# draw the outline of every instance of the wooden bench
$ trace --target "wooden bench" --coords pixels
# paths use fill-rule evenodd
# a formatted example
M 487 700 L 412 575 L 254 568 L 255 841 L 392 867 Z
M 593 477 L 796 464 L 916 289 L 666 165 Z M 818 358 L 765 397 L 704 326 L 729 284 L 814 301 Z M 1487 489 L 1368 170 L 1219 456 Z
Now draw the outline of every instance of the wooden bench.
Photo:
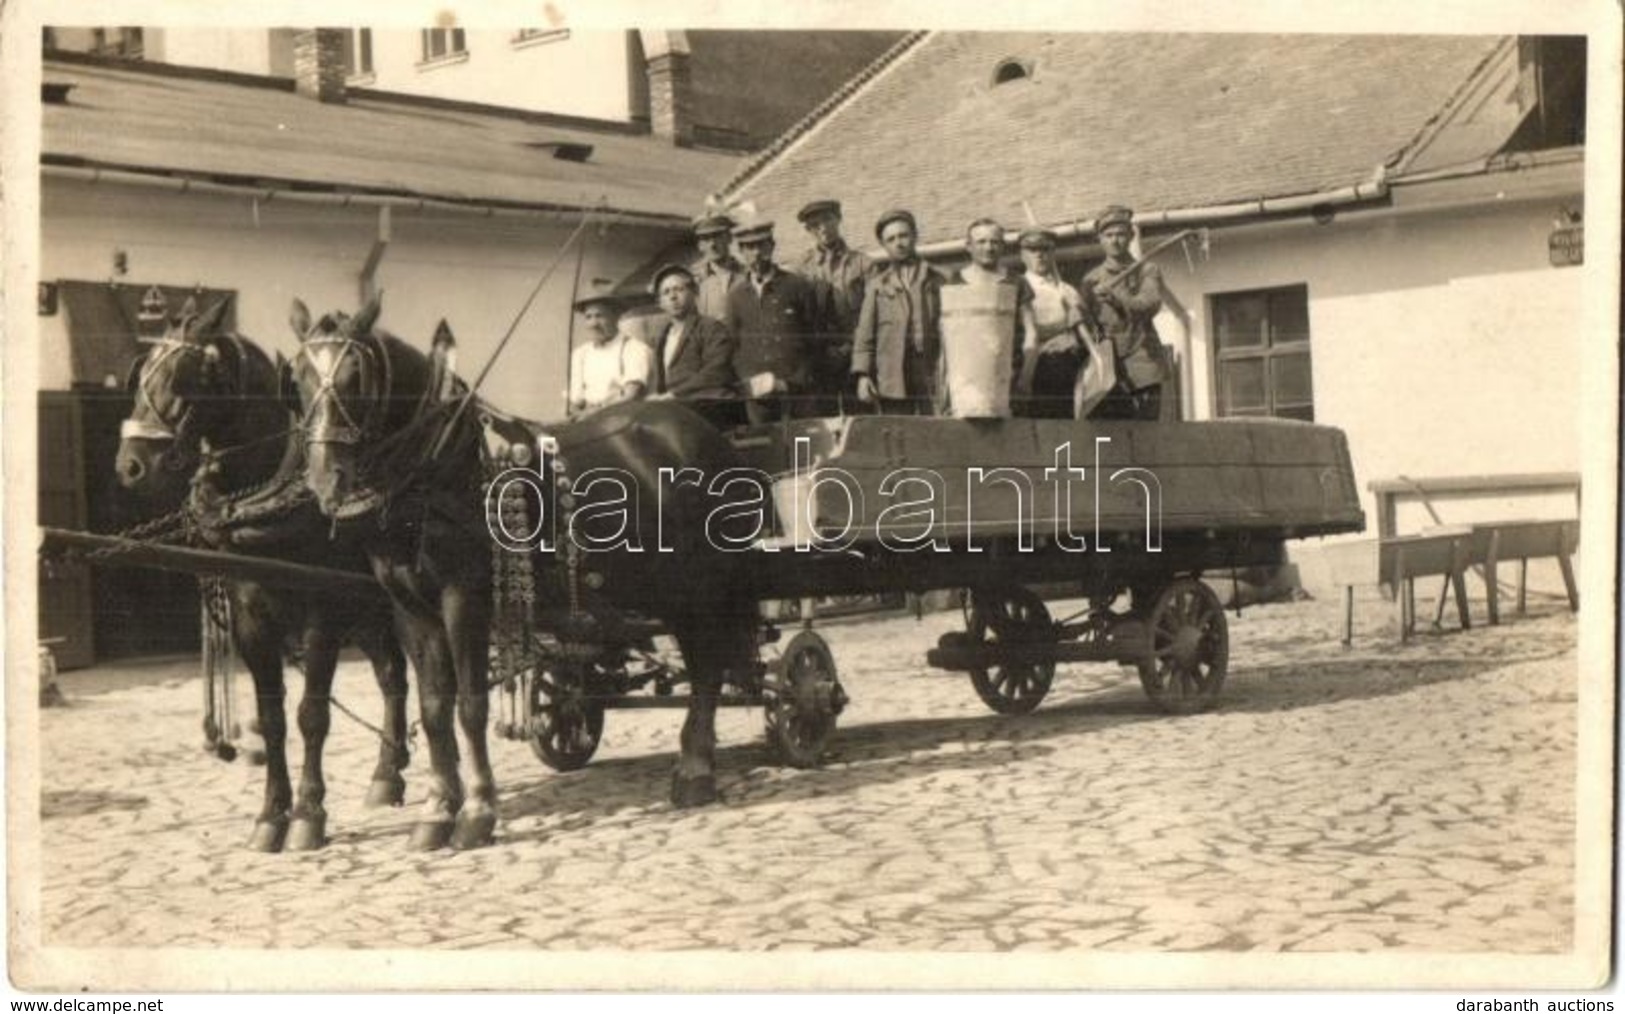
M 1525 615 L 1528 559 L 1551 557 L 1557 559 L 1572 612 L 1579 609 L 1578 593 L 1571 558 L 1578 545 L 1579 529 L 1578 520 L 1566 520 L 1524 520 L 1475 524 L 1471 526 L 1473 535 L 1473 564 L 1483 566 L 1483 577 L 1486 587 L 1488 618 L 1492 625 L 1499 623 L 1499 589 L 1497 569 L 1501 560 L 1519 561 L 1519 575 L 1517 583 L 1517 615 Z
M 1331 544 L 1322 551 L 1333 580 L 1343 590 L 1343 645 L 1352 643 L 1354 586 L 1380 584 L 1392 587 L 1397 604 L 1402 642 L 1414 631 L 1416 622 L 1414 584 L 1416 577 L 1442 576 L 1453 593 L 1462 630 L 1471 627 L 1464 575 L 1469 568 L 1481 566 L 1486 588 L 1489 624 L 1500 623 L 1498 566 L 1501 561 L 1517 560 L 1520 566 L 1517 587 L 1517 614 L 1526 613 L 1527 560 L 1550 557 L 1557 559 L 1564 580 L 1571 610 L 1578 610 L 1578 594 L 1571 558 L 1578 545 L 1578 520 L 1516 520 L 1434 528 L 1418 534 Z
M 1416 478 L 1403 476 L 1370 481 L 1367 486 L 1375 498 L 1379 538 L 1397 536 L 1398 506 L 1405 502 L 1421 502 L 1431 510 L 1434 502 L 1452 500 L 1561 495 L 1574 497 L 1576 517 L 1579 512 L 1581 492 L 1581 476 L 1573 472 L 1552 472 L 1465 476 L 1426 477 Z M 1442 523 L 1434 513 L 1435 522 Z
M 1465 573 L 1472 563 L 1474 532 L 1470 526 L 1436 528 L 1424 533 L 1334 544 L 1323 550 L 1334 583 L 1343 588 L 1343 631 L 1341 643 L 1348 645 L 1352 640 L 1354 586 L 1379 584 L 1391 586 L 1397 604 L 1401 641 L 1408 640 L 1415 627 L 1415 578 L 1431 576 L 1443 576 L 1454 593 L 1461 628 L 1469 630 L 1471 623 L 1466 594 Z

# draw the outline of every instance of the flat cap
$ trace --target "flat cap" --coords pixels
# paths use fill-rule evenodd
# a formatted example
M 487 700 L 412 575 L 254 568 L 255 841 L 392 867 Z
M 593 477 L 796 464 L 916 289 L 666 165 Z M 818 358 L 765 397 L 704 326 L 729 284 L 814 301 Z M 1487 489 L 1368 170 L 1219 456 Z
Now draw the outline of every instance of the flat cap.
M 714 214 L 700 217 L 693 223 L 693 233 L 697 238 L 732 231 L 735 225 L 734 221 L 726 215 Z
M 1117 205 L 1110 205 L 1097 215 L 1095 223 L 1096 233 L 1101 232 L 1113 224 L 1132 225 L 1133 211 L 1125 206 Z
M 742 245 L 751 244 L 773 239 L 774 224 L 770 221 L 757 223 L 738 229 L 734 234 L 735 241 Z
M 1041 228 L 1029 228 L 1021 232 L 1018 238 L 1018 246 L 1023 249 L 1053 249 L 1057 244 L 1057 236 L 1053 231 Z
M 667 264 L 655 271 L 650 282 L 650 289 L 652 293 L 658 294 L 662 282 L 668 275 L 679 274 L 688 279 L 691 285 L 695 282 L 693 273 L 685 266 L 678 264 Z
M 796 216 L 801 223 L 808 223 L 815 217 L 825 214 L 833 214 L 839 216 L 842 210 L 839 202 L 832 199 L 819 199 L 810 202 L 803 206 Z
M 918 227 L 914 215 L 909 211 L 902 209 L 893 209 L 882 214 L 877 220 L 875 226 L 875 234 L 878 240 L 888 224 L 899 221 L 905 221 L 918 236 Z

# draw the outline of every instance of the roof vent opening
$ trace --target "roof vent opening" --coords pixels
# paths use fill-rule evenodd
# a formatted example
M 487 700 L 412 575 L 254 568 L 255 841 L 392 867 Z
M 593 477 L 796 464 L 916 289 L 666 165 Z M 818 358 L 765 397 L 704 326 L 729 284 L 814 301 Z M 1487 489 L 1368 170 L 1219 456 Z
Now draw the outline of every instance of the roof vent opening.
M 594 146 L 586 143 L 554 141 L 523 142 L 528 147 L 551 153 L 552 157 L 559 160 L 580 163 L 588 161 L 594 152 Z
M 1007 58 L 999 63 L 994 72 L 993 79 L 993 86 L 1003 85 L 1010 82 L 1030 78 L 1032 71 L 1031 65 L 1015 58 Z

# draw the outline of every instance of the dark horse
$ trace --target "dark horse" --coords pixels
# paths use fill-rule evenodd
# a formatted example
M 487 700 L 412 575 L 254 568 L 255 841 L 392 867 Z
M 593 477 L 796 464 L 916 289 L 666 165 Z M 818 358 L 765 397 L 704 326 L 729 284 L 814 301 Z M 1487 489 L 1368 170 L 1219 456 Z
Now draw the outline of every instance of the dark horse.
M 474 848 L 491 843 L 496 822 L 495 789 L 486 739 L 489 709 L 488 658 L 493 549 L 485 527 L 480 423 L 470 414 L 453 415 L 448 397 L 449 368 L 392 336 L 372 331 L 380 309 L 376 298 L 354 317 L 333 313 L 315 321 L 302 302 L 294 301 L 290 322 L 302 345 L 294 363 L 307 447 L 307 484 L 329 517 L 358 519 L 372 571 L 390 596 L 398 632 L 417 673 L 422 726 L 429 744 L 431 774 L 425 809 L 411 835 L 415 849 Z M 467 744 L 471 774 L 465 795 L 453 714 Z
M 757 690 L 757 610 L 741 554 L 721 551 L 707 536 L 707 521 L 720 503 L 710 480 L 740 463 L 733 448 L 710 424 L 684 405 L 666 401 L 618 405 L 552 430 L 566 472 L 539 483 L 548 516 L 579 498 L 558 493 L 557 480 L 614 474 L 627 494 L 626 541 L 593 532 L 586 504 L 576 505 L 580 529 L 558 518 L 557 550 L 536 560 L 549 600 L 538 610 L 563 643 L 589 647 L 623 610 L 657 617 L 674 636 L 684 656 L 692 692 L 671 792 L 673 804 L 687 807 L 715 801 L 715 713 L 724 681 Z M 434 365 L 423 353 L 371 329 L 379 310 L 376 299 L 351 319 L 336 313 L 312 324 L 309 312 L 296 301 L 292 325 L 304 341 L 297 377 L 306 417 L 310 485 L 328 511 L 391 482 L 419 487 L 431 506 L 388 507 L 390 534 L 374 552 L 375 569 L 402 607 L 425 621 L 439 602 L 445 619 L 432 633 L 448 638 L 458 674 L 464 732 L 477 739 L 476 770 L 488 780 L 483 739 L 486 704 L 484 618 L 490 614 L 489 570 L 466 570 L 490 562 L 491 542 L 480 502 L 478 430 L 467 412 L 436 460 L 428 460 L 438 424 L 422 422 L 438 414 L 429 405 Z M 437 776 L 455 778 L 455 754 L 445 747 L 435 761 Z M 434 493 L 464 498 L 456 511 L 432 508 Z M 431 692 L 421 691 L 432 753 L 437 717 L 430 714 Z M 402 526 L 420 514 L 426 519 L 419 535 Z M 468 582 L 448 600 L 448 579 Z M 571 554 L 568 547 L 579 543 L 592 551 Z
M 304 444 L 296 432 L 283 387 L 283 374 L 264 351 L 243 337 L 218 331 L 229 302 L 224 300 L 200 315 L 191 304 L 172 320 L 164 337 L 132 368 L 130 386 L 136 402 L 123 427 L 115 468 L 125 488 L 172 502 L 185 496 L 188 478 L 192 483 L 190 507 L 197 528 L 212 548 L 320 566 L 365 570 L 366 560 L 352 539 L 329 542 L 331 523 L 318 512 L 302 485 Z M 326 840 L 322 754 L 330 723 L 330 693 L 339 650 L 347 636 L 369 656 L 386 703 L 384 735 L 366 804 L 399 805 L 404 797 L 407 748 L 405 660 L 392 632 L 387 605 L 344 596 L 274 589 L 248 580 L 228 581 L 235 647 L 253 675 L 259 720 L 267 754 L 265 799 L 251 838 L 251 848 L 269 852 L 320 848 Z M 297 717 L 306 752 L 297 795 L 292 792 L 286 753 L 284 651 L 292 646 L 302 656 L 306 682 Z

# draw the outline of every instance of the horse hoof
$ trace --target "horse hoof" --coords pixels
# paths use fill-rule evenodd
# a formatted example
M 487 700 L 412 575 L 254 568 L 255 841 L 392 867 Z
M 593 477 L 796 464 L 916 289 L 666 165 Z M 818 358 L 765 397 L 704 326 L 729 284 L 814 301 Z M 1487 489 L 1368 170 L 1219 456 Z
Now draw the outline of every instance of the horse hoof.
M 414 825 L 409 845 L 413 851 L 434 851 L 447 847 L 453 835 L 454 825 L 451 821 L 437 821 L 435 822 L 420 822 Z
M 451 841 L 451 847 L 458 850 L 470 850 L 488 846 L 493 844 L 496 813 L 489 811 L 470 815 L 465 813 L 459 815 Z
M 285 848 L 289 851 L 303 852 L 319 850 L 327 844 L 325 832 L 325 814 L 320 816 L 300 817 L 293 820 L 289 826 Z
M 705 805 L 715 802 L 720 798 L 714 775 L 708 775 L 686 778 L 674 773 L 672 781 L 671 799 L 674 806 L 680 808 L 688 808 Z
M 269 821 L 261 820 L 255 823 L 249 844 L 249 849 L 263 853 L 277 853 L 283 850 L 288 828 L 286 820 Z
M 404 804 L 406 781 L 398 776 L 394 778 L 378 778 L 371 781 L 365 800 L 365 806 L 369 808 L 387 807 L 398 807 Z

